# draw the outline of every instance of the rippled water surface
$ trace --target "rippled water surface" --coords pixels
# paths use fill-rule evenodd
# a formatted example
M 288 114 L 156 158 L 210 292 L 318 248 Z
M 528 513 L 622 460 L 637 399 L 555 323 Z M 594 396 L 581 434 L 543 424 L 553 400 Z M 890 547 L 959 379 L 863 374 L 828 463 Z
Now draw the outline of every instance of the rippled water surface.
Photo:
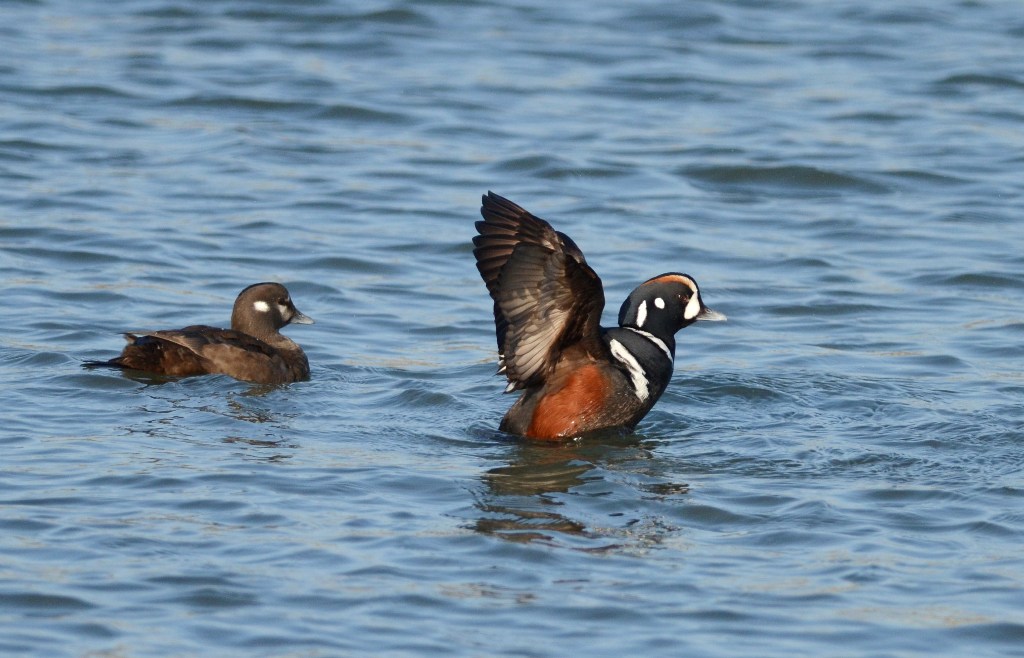
M 24 656 L 950 656 L 1024 656 L 1024 294 L 1024 15 L 1018 2 L 574 2 L 445 0 L 353 2 L 25 1 L 4 3 L 0 47 L 0 254 L 4 315 L 0 338 L 0 654 Z M 608 324 L 631 287 L 660 271 L 688 271 L 729 322 L 683 330 L 672 387 L 634 434 L 539 446 L 495 430 L 511 399 L 495 376 L 490 302 L 474 267 L 470 244 L 481 192 L 507 195 L 574 237 L 605 282 Z M 310 354 L 312 381 L 274 388 L 211 377 L 159 383 L 79 366 L 120 350 L 119 331 L 227 322 L 233 297 L 245 284 L 280 280 L 317 324 L 286 329 Z

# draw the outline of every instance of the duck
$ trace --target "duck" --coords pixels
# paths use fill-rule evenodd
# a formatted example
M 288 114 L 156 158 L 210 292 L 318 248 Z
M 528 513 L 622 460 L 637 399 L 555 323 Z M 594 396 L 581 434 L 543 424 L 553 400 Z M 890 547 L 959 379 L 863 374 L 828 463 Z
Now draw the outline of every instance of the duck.
M 697 322 L 727 320 L 725 315 L 706 306 L 695 278 L 681 272 L 666 272 L 646 280 L 633 290 L 620 306 L 617 328 L 600 326 L 605 300 L 602 282 L 573 239 L 513 202 L 490 191 L 483 195 L 473 252 L 479 272 L 492 299 L 498 351 L 498 373 L 507 377 L 506 393 L 522 392 L 500 422 L 499 431 L 538 440 L 566 440 L 609 428 L 632 431 L 666 390 L 673 372 L 677 331 Z
M 299 345 L 280 333 L 280 329 L 290 324 L 313 324 L 314 320 L 296 308 L 286 287 L 280 283 L 263 282 L 248 286 L 239 293 L 233 305 L 230 329 L 201 325 L 190 325 L 181 329 L 125 333 L 127 344 L 119 356 L 106 361 L 92 361 L 82 364 L 88 368 L 104 367 L 141 371 L 160 376 L 181 377 L 215 374 L 227 375 L 241 381 L 262 384 L 284 384 L 310 379 L 309 361 Z

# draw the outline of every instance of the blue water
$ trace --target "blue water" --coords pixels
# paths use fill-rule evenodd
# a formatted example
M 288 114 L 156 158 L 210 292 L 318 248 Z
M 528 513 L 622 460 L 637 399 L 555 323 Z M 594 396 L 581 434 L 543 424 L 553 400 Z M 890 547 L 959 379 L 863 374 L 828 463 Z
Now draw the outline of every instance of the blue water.
M 22 656 L 872 656 L 1024 656 L 1024 223 L 1024 10 L 1015 2 L 572 2 L 455 0 L 351 2 L 25 1 L 4 3 L 0 31 L 0 269 L 4 310 L 0 341 L 0 654 Z M 492 309 L 470 253 L 479 198 L 488 188 L 515 200 L 574 237 L 606 284 L 606 324 L 635 284 L 662 271 L 687 271 L 729 321 L 682 331 L 672 386 L 635 433 L 550 446 L 516 440 L 495 430 L 511 400 L 495 372 Z M 237 291 L 262 279 L 282 281 L 315 324 L 285 329 L 311 357 L 312 381 L 272 389 L 212 376 L 158 384 L 79 365 L 118 352 L 125 330 L 226 323 Z

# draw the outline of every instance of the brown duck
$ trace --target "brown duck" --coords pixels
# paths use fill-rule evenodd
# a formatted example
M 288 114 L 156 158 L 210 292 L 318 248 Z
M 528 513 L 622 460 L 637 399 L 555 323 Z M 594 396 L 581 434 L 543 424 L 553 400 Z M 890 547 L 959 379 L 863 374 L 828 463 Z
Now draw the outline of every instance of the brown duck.
M 193 325 L 178 330 L 126 333 L 127 345 L 120 356 L 108 361 L 85 362 L 85 367 L 112 367 L 178 377 L 212 374 L 224 374 L 243 381 L 265 384 L 281 384 L 309 379 L 310 372 L 308 360 L 300 346 L 278 331 L 288 324 L 313 324 L 313 320 L 295 307 L 286 288 L 279 283 L 257 283 L 242 290 L 235 301 L 231 318 L 231 330 L 202 325 Z

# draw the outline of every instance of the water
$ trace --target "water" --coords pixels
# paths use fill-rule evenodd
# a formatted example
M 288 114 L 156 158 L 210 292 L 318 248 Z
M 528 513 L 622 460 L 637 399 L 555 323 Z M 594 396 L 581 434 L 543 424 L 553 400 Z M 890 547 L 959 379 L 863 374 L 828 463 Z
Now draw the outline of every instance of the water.
M 0 41 L 0 266 L 5 313 L 0 343 L 3 408 L 0 440 L 0 654 L 23 656 L 560 656 L 1024 656 L 1023 304 L 1024 16 L 1018 3 L 603 2 L 576 3 L 459 1 L 346 3 L 135 0 L 111 3 L 27 1 L 4 4 Z M 521 203 L 575 238 L 605 282 L 608 323 L 632 286 L 661 271 L 685 270 L 730 322 L 684 330 L 672 387 L 634 434 L 548 447 L 503 437 L 495 429 L 510 401 L 494 371 L 490 302 L 474 268 L 470 243 L 480 195 L 490 188 Z M 270 389 L 214 377 L 155 384 L 78 365 L 119 351 L 121 330 L 226 322 L 236 292 L 260 280 L 281 280 L 316 325 L 287 328 L 311 357 L 312 381 Z

